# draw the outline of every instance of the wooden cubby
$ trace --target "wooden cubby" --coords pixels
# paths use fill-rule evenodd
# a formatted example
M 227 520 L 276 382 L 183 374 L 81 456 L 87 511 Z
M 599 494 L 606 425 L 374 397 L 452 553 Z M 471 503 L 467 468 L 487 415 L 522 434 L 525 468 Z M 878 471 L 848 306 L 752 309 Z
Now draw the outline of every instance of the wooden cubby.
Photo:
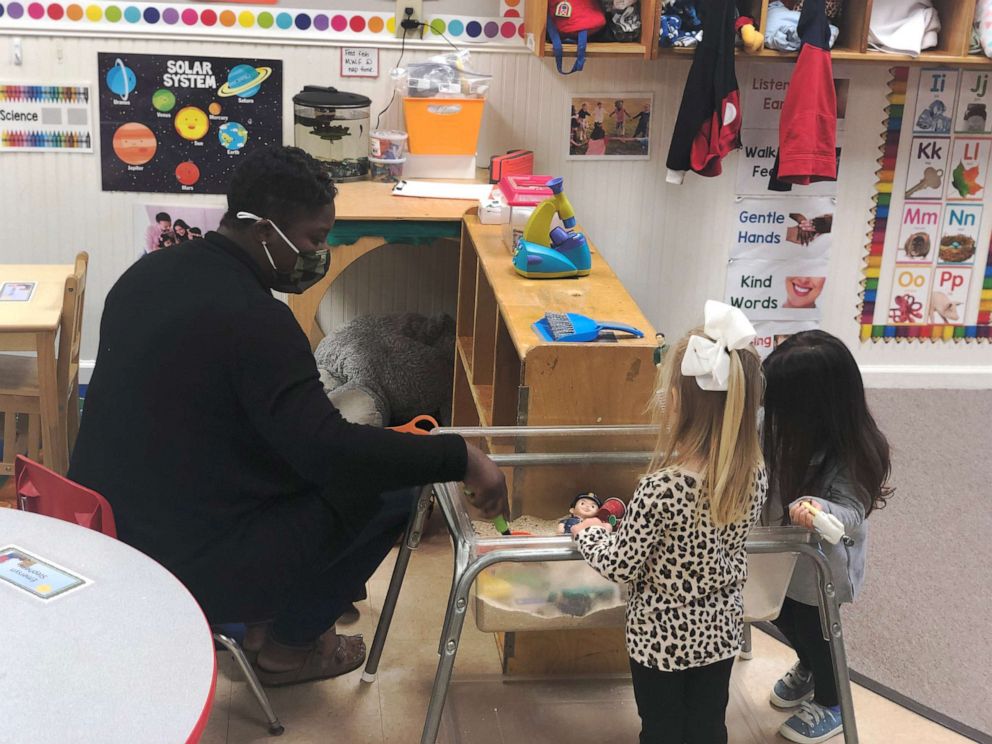
M 647 423 L 646 409 L 654 388 L 655 331 L 603 258 L 594 249 L 591 275 L 577 279 L 528 280 L 517 275 L 512 268 L 512 256 L 502 237 L 502 225 L 483 225 L 471 213 L 464 218 L 461 239 L 452 420 L 455 426 L 552 426 Z M 497 634 L 505 672 L 518 675 L 624 671 L 627 665 L 622 628 L 534 631 Z M 583 466 L 526 472 L 524 468 L 511 468 L 506 471 L 512 518 L 524 513 L 545 518 L 560 517 L 567 509 L 570 493 L 591 489 L 628 498 L 636 478 Z M 552 343 L 541 340 L 531 325 L 549 311 L 576 312 L 600 320 L 616 320 L 633 325 L 645 332 L 645 338 L 589 343 Z M 564 439 L 539 438 L 525 446 L 552 451 L 566 445 Z M 490 451 L 514 451 L 523 444 L 491 441 L 476 442 Z M 603 439 L 590 436 L 588 447 L 604 447 Z
M 992 66 L 992 60 L 982 54 L 969 54 L 972 26 L 977 0 L 933 0 L 941 21 L 938 46 L 925 51 L 918 57 L 880 52 L 868 49 L 868 34 L 873 0 L 845 0 L 844 12 L 839 21 L 840 33 L 832 51 L 833 60 L 849 62 L 916 64 L 944 64 L 954 66 Z M 647 60 L 670 56 L 692 56 L 695 50 L 682 48 L 660 48 L 658 44 L 661 0 L 641 0 L 642 39 L 633 43 L 589 43 L 586 55 L 616 57 L 641 56 Z M 525 25 L 532 50 L 541 57 L 551 54 L 551 44 L 545 40 L 548 8 L 554 0 L 526 0 Z M 769 0 L 750 0 L 752 13 L 761 30 L 765 28 Z M 797 55 L 764 48 L 756 55 L 744 55 L 764 59 L 793 60 Z M 575 44 L 565 44 L 565 55 L 575 56 Z M 738 48 L 738 55 L 745 54 Z
M 502 226 L 483 225 L 471 214 L 464 219 L 459 266 L 459 292 L 456 327 L 457 345 L 453 415 L 455 425 L 480 424 L 488 426 L 645 423 L 644 410 L 654 385 L 653 349 L 656 345 L 654 330 L 603 258 L 594 250 L 591 276 L 575 279 L 532 280 L 517 276 L 512 267 L 512 257 L 502 238 Z M 642 340 L 622 336 L 615 342 L 562 344 L 543 341 L 531 325 L 549 311 L 576 312 L 597 319 L 621 320 L 646 332 Z

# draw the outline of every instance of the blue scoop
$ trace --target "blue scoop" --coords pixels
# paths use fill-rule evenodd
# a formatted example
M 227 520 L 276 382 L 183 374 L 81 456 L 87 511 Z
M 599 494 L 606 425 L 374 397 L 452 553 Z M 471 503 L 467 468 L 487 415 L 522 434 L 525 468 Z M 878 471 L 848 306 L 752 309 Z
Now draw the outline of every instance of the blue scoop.
M 533 327 L 540 337 L 546 341 L 573 342 L 582 342 L 595 341 L 603 330 L 613 330 L 627 333 L 636 338 L 642 338 L 644 333 L 631 325 L 610 321 L 598 321 L 583 315 L 575 313 L 567 313 L 547 312 L 544 317 L 534 323 Z

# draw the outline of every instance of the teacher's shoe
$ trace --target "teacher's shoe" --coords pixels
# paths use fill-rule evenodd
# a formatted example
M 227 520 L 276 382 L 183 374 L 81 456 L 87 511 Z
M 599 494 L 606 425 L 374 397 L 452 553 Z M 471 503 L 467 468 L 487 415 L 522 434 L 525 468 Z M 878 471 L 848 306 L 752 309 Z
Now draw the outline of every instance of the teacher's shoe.
M 289 646 L 275 641 L 269 636 L 266 640 L 253 666 L 262 685 L 273 687 L 293 685 L 339 676 L 355 670 L 366 660 L 366 648 L 361 635 L 349 636 L 338 634 L 331 630 L 326 633 L 312 645 L 304 647 Z
M 810 701 L 802 703 L 799 711 L 779 727 L 779 733 L 785 738 L 798 744 L 819 744 L 843 732 L 843 723 L 839 710 Z
M 814 694 L 814 682 L 812 672 L 808 671 L 797 661 L 789 671 L 776 682 L 770 695 L 770 701 L 775 707 L 787 709 L 797 707 L 803 702 L 812 699 Z

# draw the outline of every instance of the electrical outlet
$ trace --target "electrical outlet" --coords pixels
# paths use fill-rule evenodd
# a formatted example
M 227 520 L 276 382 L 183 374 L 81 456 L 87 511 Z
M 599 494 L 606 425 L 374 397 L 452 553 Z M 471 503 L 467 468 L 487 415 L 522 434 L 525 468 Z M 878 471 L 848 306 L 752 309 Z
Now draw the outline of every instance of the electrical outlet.
M 415 28 L 407 29 L 403 29 L 403 21 L 414 21 L 418 23 L 424 22 L 423 9 L 423 0 L 396 0 L 395 22 L 396 26 L 395 34 L 397 38 L 403 38 L 405 33 L 406 39 L 417 38 L 422 38 L 423 32 L 423 27 L 419 26 Z

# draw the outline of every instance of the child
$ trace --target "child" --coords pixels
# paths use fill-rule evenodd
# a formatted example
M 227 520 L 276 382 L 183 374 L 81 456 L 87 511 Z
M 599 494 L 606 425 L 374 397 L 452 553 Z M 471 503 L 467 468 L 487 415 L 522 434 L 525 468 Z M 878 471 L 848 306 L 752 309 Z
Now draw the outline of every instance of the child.
M 874 508 L 883 507 L 891 489 L 886 485 L 890 472 L 889 446 L 867 407 L 860 373 L 852 354 L 840 340 L 819 329 L 793 334 L 772 352 L 763 365 L 766 377 L 763 446 L 772 487 L 762 521 L 812 527 L 812 516 L 800 503 L 806 501 L 840 519 L 854 546 L 822 544 L 831 568 L 838 602 L 852 602 L 863 582 L 867 534 L 866 518 Z M 809 561 L 799 559 L 780 615 L 775 623 L 796 650 L 799 660 L 774 686 L 770 701 L 780 708 L 801 708 L 778 730 L 786 739 L 804 744 L 823 741 L 843 731 L 829 645 L 821 635 L 815 568 Z
M 743 632 L 742 589 L 746 576 L 745 544 L 750 528 L 760 514 L 767 486 L 756 423 L 762 391 L 760 360 L 751 343 L 756 332 L 741 311 L 720 302 L 706 302 L 706 326 L 675 344 L 662 365 L 655 401 L 661 432 L 650 473 L 642 479 L 615 534 L 608 525 L 593 518 L 573 527 L 582 556 L 604 577 L 627 584 L 626 641 L 637 708 L 642 722 L 640 744 L 726 744 L 725 718 L 733 659 L 741 647 Z
M 623 100 L 615 100 L 615 109 L 609 115 L 615 118 L 615 135 L 619 137 L 625 136 L 625 123 L 630 114 L 626 111 Z

